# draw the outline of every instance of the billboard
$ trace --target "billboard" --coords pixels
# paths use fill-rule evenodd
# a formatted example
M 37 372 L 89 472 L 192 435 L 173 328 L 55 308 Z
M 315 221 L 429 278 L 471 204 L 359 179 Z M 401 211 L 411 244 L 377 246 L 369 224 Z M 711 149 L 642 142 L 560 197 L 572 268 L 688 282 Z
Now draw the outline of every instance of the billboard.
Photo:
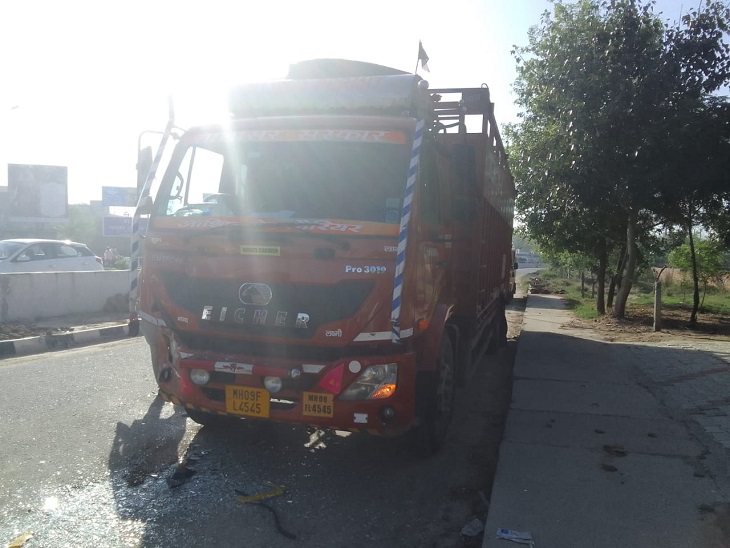
M 68 191 L 67 186 L 68 179 L 66 166 L 55 166 L 20 164 L 8 164 L 8 220 L 19 222 L 65 222 L 67 218 Z
M 131 237 L 132 234 L 133 218 L 128 216 L 114 216 L 108 215 L 103 218 L 103 236 L 108 237 L 118 236 L 123 237 Z M 141 234 L 145 234 L 148 223 L 148 219 L 144 217 L 139 219 L 139 228 Z

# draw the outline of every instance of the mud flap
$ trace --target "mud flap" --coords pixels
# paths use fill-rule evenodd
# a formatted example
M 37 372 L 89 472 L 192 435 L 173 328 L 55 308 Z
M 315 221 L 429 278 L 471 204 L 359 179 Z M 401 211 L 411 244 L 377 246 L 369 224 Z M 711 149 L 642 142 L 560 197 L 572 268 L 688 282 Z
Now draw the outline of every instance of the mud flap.
M 447 438 L 449 426 L 453 412 L 454 396 L 456 388 L 455 355 L 450 336 L 444 333 L 439 358 L 439 367 L 437 372 L 421 372 L 417 378 L 416 409 L 418 423 L 416 427 L 412 429 L 410 442 L 413 449 L 418 455 L 426 457 L 435 454 Z

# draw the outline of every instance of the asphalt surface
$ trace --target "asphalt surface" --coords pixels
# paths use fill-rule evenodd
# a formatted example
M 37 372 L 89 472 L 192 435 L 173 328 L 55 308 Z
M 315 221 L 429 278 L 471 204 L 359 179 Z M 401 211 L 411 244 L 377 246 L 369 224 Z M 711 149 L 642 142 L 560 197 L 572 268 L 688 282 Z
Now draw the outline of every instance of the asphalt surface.
M 727 472 L 730 459 L 730 344 L 711 340 L 676 344 L 610 343 L 595 339 L 592 332 L 564 328 L 572 316 L 557 296 L 529 295 L 515 361 L 513 393 L 493 487 L 482 548 L 508 548 L 516 544 L 503 538 L 516 532 L 531 536 L 536 547 L 692 547 L 730 547 L 730 483 Z
M 730 344 L 713 340 L 667 343 L 610 343 L 597 339 L 590 330 L 564 329 L 572 316 L 558 296 L 529 295 L 515 362 L 513 393 L 486 520 L 483 548 L 508 548 L 516 544 L 502 538 L 514 532 L 529 533 L 536 546 L 585 547 L 730 547 Z M 56 325 L 74 323 L 67 347 L 128 337 L 127 322 L 123 317 L 55 319 Z M 9 341 L 19 347 L 17 355 L 60 349 L 60 345 L 49 346 L 43 336 L 34 341 Z

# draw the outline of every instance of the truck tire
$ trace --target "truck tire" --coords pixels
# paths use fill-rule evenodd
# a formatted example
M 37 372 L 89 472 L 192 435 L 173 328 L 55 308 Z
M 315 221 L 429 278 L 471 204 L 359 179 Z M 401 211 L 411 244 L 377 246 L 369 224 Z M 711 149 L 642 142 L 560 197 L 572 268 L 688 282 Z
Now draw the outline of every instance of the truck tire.
M 506 318 L 505 305 L 502 304 L 496 314 L 490 327 L 489 340 L 487 344 L 487 353 L 491 354 L 495 352 L 500 348 L 506 347 L 507 345 L 508 326 Z
M 506 312 L 503 306 L 499 313 L 496 344 L 498 348 L 503 348 L 507 346 L 508 324 L 506 318 Z
M 420 416 L 420 423 L 413 433 L 413 444 L 416 451 L 421 455 L 428 456 L 435 454 L 446 439 L 453 412 L 456 386 L 456 370 L 455 355 L 451 338 L 445 333 L 442 338 L 439 360 L 438 371 L 433 382 L 426 388 L 430 393 L 426 395 L 426 399 L 421 407 Z

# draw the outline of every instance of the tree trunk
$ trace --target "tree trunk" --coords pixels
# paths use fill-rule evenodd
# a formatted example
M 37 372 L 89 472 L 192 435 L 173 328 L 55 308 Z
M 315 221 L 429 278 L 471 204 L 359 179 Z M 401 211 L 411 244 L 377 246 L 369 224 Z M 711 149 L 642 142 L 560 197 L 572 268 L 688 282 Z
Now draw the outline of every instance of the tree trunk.
M 690 326 L 696 326 L 697 322 L 697 314 L 700 304 L 700 298 L 699 283 L 697 263 L 692 229 L 692 225 L 690 222 L 689 231 L 689 242 L 692 265 L 692 271 L 694 291 L 693 298 L 693 306 L 689 323 Z
M 598 267 L 596 275 L 598 286 L 596 298 L 596 310 L 599 315 L 605 315 L 606 311 L 605 300 L 605 282 L 608 258 L 605 238 L 601 238 L 599 246 L 598 259 Z
M 621 319 L 625 317 L 626 307 L 627 301 L 632 287 L 637 259 L 636 233 L 637 215 L 636 211 L 630 210 L 628 218 L 626 237 L 626 254 L 625 263 L 622 275 L 621 285 L 616 296 L 616 304 L 613 310 L 614 317 Z
M 607 308 L 613 308 L 613 305 L 616 288 L 620 286 L 621 280 L 621 271 L 622 273 L 626 254 L 626 250 L 625 245 L 620 252 L 615 273 L 611 278 L 607 301 Z

